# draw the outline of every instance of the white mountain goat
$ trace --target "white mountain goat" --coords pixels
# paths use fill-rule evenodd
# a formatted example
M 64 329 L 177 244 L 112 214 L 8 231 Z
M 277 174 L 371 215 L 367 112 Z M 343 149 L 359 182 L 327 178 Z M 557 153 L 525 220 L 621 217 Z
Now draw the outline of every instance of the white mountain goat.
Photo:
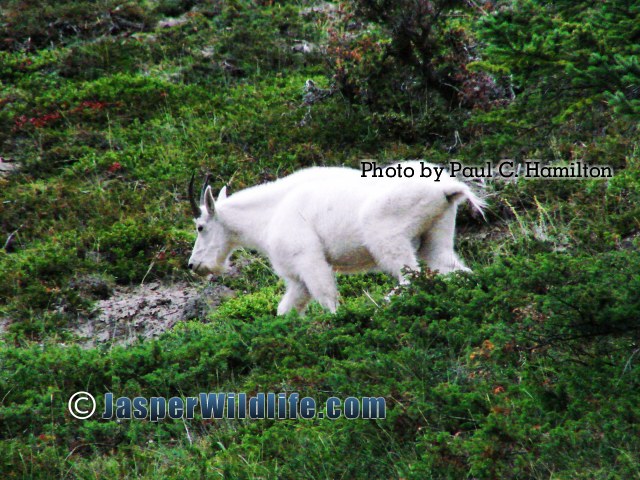
M 338 297 L 334 272 L 354 272 L 380 270 L 394 276 L 404 284 L 403 268 L 418 269 L 418 259 L 424 260 L 430 268 L 445 273 L 457 270 L 470 271 L 454 253 L 454 231 L 458 203 L 466 199 L 481 213 L 484 203 L 467 185 L 446 174 L 437 182 L 429 178 L 363 178 L 360 170 L 338 167 L 311 167 L 275 181 L 243 190 L 227 197 L 225 186 L 215 201 L 207 176 L 201 192 L 199 206 L 195 201 L 193 193 L 193 176 L 189 185 L 189 194 L 198 234 L 188 267 L 198 274 L 220 273 L 227 268 L 231 252 L 242 246 L 257 250 L 268 257 L 275 271 L 285 281 L 286 291 L 277 309 L 279 316 L 293 309 L 302 313 L 312 298 L 333 313 L 337 309 Z M 415 162 L 405 162 L 400 165 L 410 165 Z

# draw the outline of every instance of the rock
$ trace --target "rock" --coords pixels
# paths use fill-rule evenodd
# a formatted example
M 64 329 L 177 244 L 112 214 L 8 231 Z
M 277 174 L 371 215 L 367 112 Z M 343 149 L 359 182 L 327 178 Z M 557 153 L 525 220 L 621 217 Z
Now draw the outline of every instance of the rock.
M 93 299 L 98 299 L 103 300 L 108 298 L 113 294 L 114 284 L 113 280 L 97 275 L 87 275 L 85 276 L 77 277 L 70 282 L 69 287 L 80 292 L 80 293 Z
M 307 16 L 320 14 L 321 15 L 329 15 L 333 14 L 338 11 L 338 5 L 332 3 L 326 2 L 322 2 L 315 5 L 301 10 L 300 13 L 301 16 Z
M 10 158 L 0 157 L 0 176 L 8 175 L 19 168 L 19 163 L 14 160 Z
M 188 23 L 189 19 L 184 15 L 177 18 L 167 18 L 159 21 L 157 25 L 160 28 L 169 28 L 183 25 Z
M 306 41 L 302 41 L 295 43 L 292 47 L 292 51 L 305 54 L 310 54 L 315 52 L 319 50 L 318 46 L 314 44 L 310 43 Z

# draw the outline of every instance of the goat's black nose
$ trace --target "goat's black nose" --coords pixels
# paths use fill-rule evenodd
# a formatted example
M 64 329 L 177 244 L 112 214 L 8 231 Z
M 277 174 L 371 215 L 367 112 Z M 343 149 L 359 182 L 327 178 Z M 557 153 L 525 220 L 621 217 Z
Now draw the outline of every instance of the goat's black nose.
M 192 270 L 193 268 L 193 264 L 191 263 L 188 264 L 188 269 Z

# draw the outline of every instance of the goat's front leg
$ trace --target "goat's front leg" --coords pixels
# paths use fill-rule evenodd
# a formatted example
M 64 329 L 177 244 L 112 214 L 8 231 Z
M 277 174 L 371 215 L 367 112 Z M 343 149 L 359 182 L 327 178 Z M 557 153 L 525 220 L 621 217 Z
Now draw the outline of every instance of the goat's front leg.
M 310 296 L 331 312 L 335 313 L 338 303 L 338 293 L 334 273 L 327 261 L 320 241 L 310 231 L 305 235 L 301 235 L 284 237 L 280 236 L 272 240 L 272 244 L 278 246 L 273 251 L 270 258 L 273 266 L 277 273 L 282 277 L 289 280 L 293 279 L 305 289 Z M 293 301 L 301 295 L 294 290 L 289 293 L 289 287 L 278 309 L 278 313 L 292 308 Z

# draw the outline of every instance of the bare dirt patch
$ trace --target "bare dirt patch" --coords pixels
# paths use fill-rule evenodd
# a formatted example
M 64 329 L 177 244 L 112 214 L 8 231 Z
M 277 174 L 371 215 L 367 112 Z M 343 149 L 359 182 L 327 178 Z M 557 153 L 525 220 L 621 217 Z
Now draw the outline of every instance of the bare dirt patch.
M 94 313 L 90 318 L 81 319 L 79 323 L 72 331 L 82 339 L 81 344 L 88 348 L 104 343 L 129 344 L 139 339 L 153 338 L 170 329 L 180 321 L 203 317 L 212 309 L 219 305 L 223 299 L 234 294 L 232 290 L 224 286 L 211 283 L 204 288 L 184 282 L 171 284 L 151 283 L 139 286 L 116 287 L 108 298 L 97 301 L 95 306 Z

